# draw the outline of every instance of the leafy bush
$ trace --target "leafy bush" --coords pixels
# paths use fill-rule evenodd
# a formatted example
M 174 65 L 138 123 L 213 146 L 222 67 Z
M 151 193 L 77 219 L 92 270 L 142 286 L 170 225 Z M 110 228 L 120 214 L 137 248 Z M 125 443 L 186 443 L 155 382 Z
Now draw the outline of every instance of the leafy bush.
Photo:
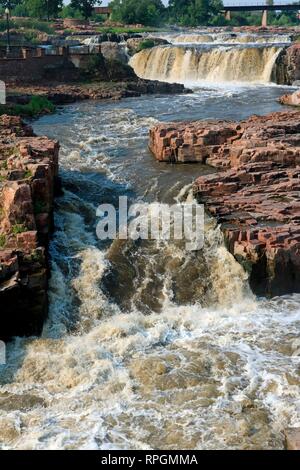
M 13 29 L 17 29 L 24 28 L 32 30 L 36 30 L 42 32 L 44 32 L 48 34 L 52 34 L 54 32 L 54 28 L 48 22 L 39 20 L 34 18 L 28 19 L 26 18 L 22 19 L 18 18 L 20 19 L 11 19 L 10 22 L 10 28 Z M 6 31 L 7 27 L 7 25 L 6 20 L 2 19 L 0 19 L 0 32 Z
M 51 112 L 55 112 L 55 107 L 46 97 L 40 96 L 33 96 L 28 104 L 22 105 L 23 104 L 9 105 L 0 105 L 0 114 L 8 114 L 22 116 L 33 117 L 42 113 L 46 111 Z
M 150 39 L 146 39 L 140 43 L 137 49 L 137 53 L 138 52 L 145 49 L 151 48 L 155 46 L 155 41 Z
M 17 224 L 13 226 L 12 225 L 12 230 L 11 230 L 14 235 L 15 235 L 26 232 L 28 231 L 27 227 L 23 224 Z

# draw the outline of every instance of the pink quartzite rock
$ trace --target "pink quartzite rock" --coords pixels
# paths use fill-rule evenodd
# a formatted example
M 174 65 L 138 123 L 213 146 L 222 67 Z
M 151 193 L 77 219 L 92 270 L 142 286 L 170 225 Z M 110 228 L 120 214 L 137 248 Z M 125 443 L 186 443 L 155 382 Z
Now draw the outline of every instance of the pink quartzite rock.
M 250 285 L 257 294 L 277 295 L 293 292 L 300 292 L 300 111 L 274 113 L 261 117 L 255 116 L 239 123 L 219 121 L 201 121 L 189 123 L 161 124 L 150 129 L 150 148 L 159 161 L 185 162 L 197 161 L 209 164 L 224 171 L 199 177 L 194 184 L 194 191 L 199 201 L 205 203 L 207 211 L 216 218 L 221 225 L 229 250 L 250 274 Z
M 280 97 L 279 101 L 281 104 L 293 106 L 300 106 L 300 90 L 298 90 L 291 94 L 286 94 Z
M 47 296 L 48 262 L 47 249 L 49 238 L 53 223 L 53 210 L 54 194 L 58 179 L 58 155 L 59 147 L 58 143 L 45 137 L 36 137 L 29 126 L 24 125 L 20 118 L 6 115 L 0 117 L 0 303 L 1 307 L 0 328 L 0 338 L 5 339 L 17 335 L 26 335 L 39 334 L 47 313 Z

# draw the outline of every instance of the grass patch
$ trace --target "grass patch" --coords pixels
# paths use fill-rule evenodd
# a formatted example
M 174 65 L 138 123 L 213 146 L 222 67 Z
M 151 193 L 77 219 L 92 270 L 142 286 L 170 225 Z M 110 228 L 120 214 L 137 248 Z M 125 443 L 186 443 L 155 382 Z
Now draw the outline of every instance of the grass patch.
M 0 249 L 3 249 L 5 246 L 7 242 L 7 240 L 6 235 L 2 234 L 0 234 Z
M 117 27 L 101 27 L 97 28 L 97 31 L 101 33 L 108 33 L 123 34 L 127 33 L 130 34 L 139 33 L 150 32 L 154 32 L 159 31 L 159 29 L 150 27 L 135 28 Z
M 37 116 L 46 112 L 51 112 L 51 113 L 55 111 L 55 106 L 46 98 L 42 96 L 33 96 L 28 104 L 22 105 L 23 104 L 7 105 L 0 105 L 0 115 L 5 114 L 15 115 L 19 116 L 32 117 Z
M 137 49 L 137 53 L 138 52 L 142 50 L 150 48 L 155 47 L 155 41 L 151 39 L 146 39 L 140 43 Z
M 27 179 L 32 177 L 32 172 L 29 170 L 28 169 L 25 173 L 24 178 Z
M 19 29 L 23 28 L 43 32 L 49 34 L 53 34 L 55 30 L 51 23 L 32 18 L 28 19 L 24 18 L 20 18 L 18 19 L 10 19 L 10 29 Z M 6 31 L 7 26 L 6 21 L 6 19 L 0 19 L 0 32 Z
M 13 226 L 12 225 L 12 230 L 11 230 L 14 235 L 20 234 L 28 231 L 27 227 L 23 224 L 17 224 Z
M 0 168 L 4 170 L 7 170 L 8 169 L 7 162 L 5 159 L 0 165 Z

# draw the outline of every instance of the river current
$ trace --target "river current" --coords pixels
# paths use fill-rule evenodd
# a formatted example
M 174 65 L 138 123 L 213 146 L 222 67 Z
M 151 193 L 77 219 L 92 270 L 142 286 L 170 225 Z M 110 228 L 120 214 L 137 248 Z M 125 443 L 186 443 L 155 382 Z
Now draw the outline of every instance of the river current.
M 182 245 L 174 242 L 122 242 L 117 240 L 110 244 L 100 243 L 96 236 L 96 208 L 102 202 L 117 204 L 119 195 L 127 195 L 130 201 L 142 200 L 150 203 L 183 201 L 190 198 L 190 185 L 198 175 L 216 170 L 200 165 L 172 165 L 156 162 L 147 148 L 148 128 L 159 121 L 186 120 L 210 118 L 242 119 L 254 113 L 261 114 L 282 109 L 276 100 L 287 89 L 270 84 L 237 86 L 230 82 L 195 86 L 194 94 L 167 96 L 146 96 L 114 102 L 84 102 L 65 107 L 54 115 L 41 117 L 34 125 L 34 132 L 60 140 L 60 169 L 64 192 L 56 201 L 55 220 L 56 229 L 51 244 L 50 314 L 41 338 L 16 339 L 8 345 L 7 364 L 1 367 L 0 390 L 0 442 L 4 449 L 283 449 L 283 428 L 300 425 L 299 387 L 300 383 L 300 295 L 293 295 L 268 299 L 254 297 L 249 288 L 246 274 L 225 248 L 221 234 L 213 219 L 206 220 L 204 249 L 187 253 Z

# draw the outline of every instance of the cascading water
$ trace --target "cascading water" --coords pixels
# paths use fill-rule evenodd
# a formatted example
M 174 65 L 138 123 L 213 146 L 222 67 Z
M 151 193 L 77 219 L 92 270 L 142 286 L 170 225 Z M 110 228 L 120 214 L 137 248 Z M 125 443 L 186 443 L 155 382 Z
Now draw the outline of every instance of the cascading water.
M 273 66 L 277 57 L 281 50 L 281 46 L 259 47 L 220 47 L 205 49 L 197 47 L 159 46 L 154 48 L 143 50 L 131 58 L 130 63 L 138 76 L 142 78 L 152 79 L 171 82 L 176 82 L 190 84 L 196 84 L 204 81 L 217 83 L 228 82 L 240 82 L 267 83 L 271 81 L 272 72 Z
M 213 43 L 220 44 L 224 43 L 229 44 L 248 44 L 246 43 L 261 44 L 275 43 L 279 44 L 290 43 L 291 39 L 289 35 L 268 35 L 248 34 L 220 33 L 216 34 L 212 33 L 211 34 L 203 33 L 190 33 L 188 34 L 184 34 L 162 35 L 162 38 L 167 39 L 170 43 L 175 44 L 211 44 Z
M 211 219 L 206 221 L 204 249 L 190 253 L 179 243 L 173 241 L 113 242 L 108 245 L 96 239 L 96 208 L 101 203 L 118 204 L 118 196 L 126 194 L 131 201 L 141 200 L 151 203 L 185 201 L 195 177 L 215 170 L 196 164 L 176 166 L 155 162 L 147 149 L 148 128 L 159 120 L 218 118 L 238 119 L 250 114 L 278 110 L 276 99 L 284 90 L 274 87 L 258 86 L 233 90 L 206 88 L 189 95 L 132 98 L 116 103 L 84 102 L 67 107 L 57 115 L 45 116 L 35 123 L 35 132 L 57 138 L 61 143 L 60 162 L 64 193 L 57 201 L 55 220 L 56 231 L 51 246 L 50 314 L 41 338 L 17 339 L 8 345 L 7 364 L 0 368 L 0 448 L 7 449 L 212 449 L 220 448 L 273 449 L 283 448 L 283 428 L 300 425 L 299 400 L 299 332 L 300 299 L 297 295 L 267 300 L 254 298 L 249 289 L 246 274 L 225 248 L 220 230 Z

